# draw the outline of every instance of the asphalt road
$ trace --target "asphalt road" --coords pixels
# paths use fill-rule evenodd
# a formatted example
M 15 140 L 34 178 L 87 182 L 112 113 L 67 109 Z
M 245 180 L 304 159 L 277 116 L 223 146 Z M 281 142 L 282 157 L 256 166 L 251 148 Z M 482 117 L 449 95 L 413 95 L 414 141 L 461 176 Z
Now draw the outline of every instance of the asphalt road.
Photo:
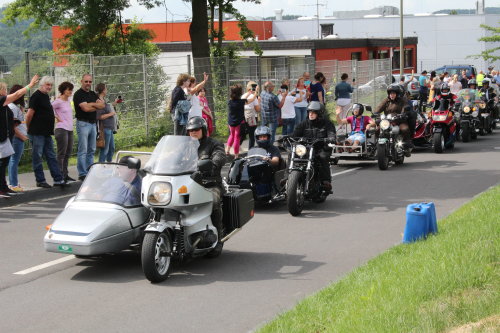
M 500 130 L 494 134 L 470 143 L 458 143 L 454 151 L 439 155 L 429 151 L 417 152 L 402 165 L 381 172 L 374 163 L 346 162 L 332 168 L 332 174 L 343 172 L 334 177 L 334 195 L 322 204 L 308 204 L 303 216 L 295 218 L 290 216 L 284 203 L 259 209 L 251 222 L 226 244 L 222 256 L 216 259 L 197 259 L 176 267 L 168 280 L 160 284 L 151 284 L 143 277 L 139 256 L 131 251 L 96 261 L 73 259 L 64 254 L 45 253 L 42 241 L 46 225 L 51 223 L 64 206 L 66 199 L 48 200 L 0 210 L 0 332 L 142 332 L 156 330 L 164 332 L 251 332 L 281 312 L 291 308 L 300 300 L 340 278 L 356 267 L 401 241 L 405 220 L 405 206 L 413 202 L 435 201 L 438 219 L 444 217 L 479 193 L 500 182 Z M 22 275 L 14 273 L 62 258 L 66 261 Z

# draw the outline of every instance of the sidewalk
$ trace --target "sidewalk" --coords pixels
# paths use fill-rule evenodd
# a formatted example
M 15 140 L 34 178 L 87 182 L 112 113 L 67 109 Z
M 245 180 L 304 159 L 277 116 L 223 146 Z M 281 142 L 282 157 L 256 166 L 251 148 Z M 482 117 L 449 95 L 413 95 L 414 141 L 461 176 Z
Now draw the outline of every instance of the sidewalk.
M 81 185 L 81 181 L 73 182 L 64 187 L 55 187 L 48 189 L 36 187 L 36 180 L 33 172 L 20 174 L 18 175 L 19 183 L 25 191 L 22 194 L 14 195 L 9 198 L 0 198 L 0 208 L 13 206 L 27 203 L 32 201 L 45 200 L 61 196 L 68 196 L 77 193 Z M 75 165 L 68 167 L 69 175 L 71 178 L 78 179 L 78 173 Z M 248 140 L 245 140 L 240 147 L 240 156 L 246 154 L 248 146 Z M 53 181 L 48 170 L 44 170 L 47 183 L 52 185 Z M 229 157 L 227 162 L 229 163 L 233 160 L 233 156 Z M 231 154 L 233 154 L 233 150 L 231 148 Z

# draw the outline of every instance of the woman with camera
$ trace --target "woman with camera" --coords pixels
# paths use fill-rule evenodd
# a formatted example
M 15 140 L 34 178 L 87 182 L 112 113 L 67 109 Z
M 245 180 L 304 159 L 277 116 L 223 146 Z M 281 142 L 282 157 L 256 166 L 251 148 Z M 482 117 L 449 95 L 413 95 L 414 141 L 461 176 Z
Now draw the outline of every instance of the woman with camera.
M 241 99 L 245 99 L 249 102 L 244 106 L 244 112 L 245 122 L 246 132 L 249 137 L 249 141 L 248 150 L 255 146 L 255 140 L 254 133 L 257 126 L 257 122 L 258 114 L 260 111 L 260 106 L 258 98 L 258 87 L 257 83 L 253 81 L 249 81 L 246 87 L 246 93 L 242 95 Z

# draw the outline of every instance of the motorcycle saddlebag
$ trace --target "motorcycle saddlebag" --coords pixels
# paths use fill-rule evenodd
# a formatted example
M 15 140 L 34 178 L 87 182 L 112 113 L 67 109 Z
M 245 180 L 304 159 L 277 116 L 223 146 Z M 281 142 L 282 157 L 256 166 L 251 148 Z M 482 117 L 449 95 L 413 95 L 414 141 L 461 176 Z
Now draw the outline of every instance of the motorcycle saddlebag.
M 243 227 L 254 215 L 254 200 L 252 191 L 247 189 L 235 189 L 228 192 L 223 195 L 223 221 L 226 228 L 226 232 L 230 232 L 237 228 Z

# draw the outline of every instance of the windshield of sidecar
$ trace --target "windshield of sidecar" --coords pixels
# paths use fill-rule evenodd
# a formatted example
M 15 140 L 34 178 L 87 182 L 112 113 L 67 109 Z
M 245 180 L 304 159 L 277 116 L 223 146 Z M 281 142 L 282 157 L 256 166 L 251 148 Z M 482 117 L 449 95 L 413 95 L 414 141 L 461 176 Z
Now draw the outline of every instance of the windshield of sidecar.
M 465 105 L 465 104 L 469 105 L 472 104 L 479 103 L 480 99 L 480 97 L 478 91 L 474 89 L 461 89 L 457 94 L 457 96 L 460 102 Z
M 127 165 L 114 163 L 99 163 L 93 165 L 89 171 L 75 198 L 75 201 L 85 201 L 106 202 L 128 207 L 141 205 L 140 198 L 142 180 L 137 170 L 128 168 Z
M 158 175 L 173 175 L 190 174 L 197 170 L 198 154 L 198 150 L 199 144 L 198 140 L 189 136 L 164 136 L 157 145 L 144 169 L 146 172 Z

